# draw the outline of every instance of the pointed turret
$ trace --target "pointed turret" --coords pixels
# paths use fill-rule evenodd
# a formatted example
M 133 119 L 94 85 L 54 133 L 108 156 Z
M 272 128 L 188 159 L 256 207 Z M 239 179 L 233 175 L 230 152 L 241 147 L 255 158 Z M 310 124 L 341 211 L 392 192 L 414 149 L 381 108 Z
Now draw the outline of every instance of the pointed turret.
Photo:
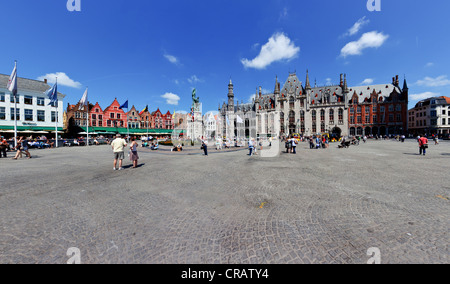
M 306 81 L 305 85 L 305 89 L 308 91 L 309 90 L 311 90 L 310 80 L 309 77 L 309 73 L 307 69 Z
M 276 75 L 276 81 L 275 86 L 274 95 L 276 95 L 276 96 L 280 94 L 280 82 L 279 84 L 278 79 Z
M 410 103 L 409 102 L 409 89 L 407 85 L 406 76 L 405 76 L 402 92 L 403 96 L 406 101 L 406 104 Z
M 349 91 L 347 83 L 346 74 L 344 74 L 343 92 L 343 97 L 345 105 L 345 109 L 349 108 L 348 107 L 348 102 L 349 104 L 348 97 Z
M 228 111 L 234 111 L 234 87 L 231 79 L 230 77 L 230 81 L 228 87 Z

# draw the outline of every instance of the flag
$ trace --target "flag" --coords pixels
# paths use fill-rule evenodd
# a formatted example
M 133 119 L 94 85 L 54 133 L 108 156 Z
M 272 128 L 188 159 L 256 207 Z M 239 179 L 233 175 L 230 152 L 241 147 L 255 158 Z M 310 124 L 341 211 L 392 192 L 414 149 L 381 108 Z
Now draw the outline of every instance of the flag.
M 148 112 L 148 104 L 145 109 L 143 111 L 142 110 L 140 114 L 142 114 L 146 112 Z
M 58 99 L 57 94 L 57 81 L 54 86 L 46 92 L 45 91 L 45 95 L 50 99 L 50 101 L 49 105 L 56 103 Z
M 128 99 L 122 106 L 121 105 L 119 109 L 125 109 L 123 108 L 128 109 Z
M 15 97 L 17 94 L 17 63 L 16 63 L 12 73 L 10 77 L 8 83 L 7 88 Z
M 83 110 L 84 110 L 84 107 L 87 106 L 88 102 L 88 90 L 87 88 L 84 94 L 79 103 L 80 104 L 80 108 L 78 109 Z
M 244 122 L 240 116 L 238 114 L 237 116 L 237 123 L 243 123 Z

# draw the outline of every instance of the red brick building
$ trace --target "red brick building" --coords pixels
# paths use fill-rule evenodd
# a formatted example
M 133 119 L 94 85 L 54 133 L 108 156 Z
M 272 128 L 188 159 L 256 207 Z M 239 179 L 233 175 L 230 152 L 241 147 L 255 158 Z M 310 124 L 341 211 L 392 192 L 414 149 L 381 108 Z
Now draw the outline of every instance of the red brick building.
M 104 126 L 103 121 L 104 117 L 104 113 L 98 102 L 94 105 L 94 106 L 90 108 L 89 117 L 89 126 L 92 127 L 102 127 Z
M 140 119 L 140 128 L 143 129 L 152 129 L 154 124 L 154 120 L 152 115 L 148 110 L 147 108 L 139 113 Z
M 351 136 L 356 135 L 372 135 L 377 136 L 406 134 L 408 127 L 408 88 L 405 80 L 402 89 L 399 85 L 398 76 L 393 78 L 392 84 L 388 84 L 367 86 L 354 87 L 349 90 L 349 133 Z
M 152 124 L 152 128 L 155 129 L 174 129 L 174 125 L 173 116 L 169 111 L 165 114 L 161 113 L 161 112 L 158 107 L 157 111 L 153 112 L 152 115 L 153 119 Z
M 127 126 L 127 114 L 119 107 L 121 106 L 117 100 L 116 98 L 111 105 L 107 107 L 104 111 L 103 120 L 103 125 L 104 127 L 119 128 L 126 128 Z
M 82 109 L 80 103 L 75 104 L 77 105 L 72 105 L 68 104 L 65 114 L 64 128 L 67 133 L 73 136 L 75 136 L 82 131 L 81 127 L 87 127 L 87 117 L 88 113 L 86 108 Z M 89 103 L 90 114 L 95 106 Z M 91 121 L 89 121 L 89 125 L 91 125 Z
M 119 103 L 116 98 L 112 103 L 112 104 L 103 110 L 97 101 L 96 105 L 89 104 L 89 124 L 90 130 L 101 133 L 105 131 L 110 133 L 113 132 L 122 132 L 127 128 L 135 130 L 157 130 L 156 134 L 162 131 L 160 130 L 174 130 L 174 123 L 173 116 L 170 111 L 164 114 L 158 109 L 151 113 L 147 108 L 139 113 L 134 105 L 126 114 L 121 108 Z M 79 103 L 75 105 L 68 105 L 66 112 L 66 121 L 64 125 L 67 133 L 71 136 L 76 136 L 81 132 L 85 131 L 87 124 L 87 110 L 80 110 L 80 106 Z

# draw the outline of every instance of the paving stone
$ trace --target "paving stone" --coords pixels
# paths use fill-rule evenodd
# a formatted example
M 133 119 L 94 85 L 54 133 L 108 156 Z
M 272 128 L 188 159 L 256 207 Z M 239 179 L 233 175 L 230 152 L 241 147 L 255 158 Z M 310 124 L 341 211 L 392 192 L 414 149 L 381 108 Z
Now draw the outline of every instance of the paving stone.
M 112 171 L 112 154 L 109 146 L 66 148 L 33 151 L 35 158 L 19 160 L 0 159 L 1 184 L 0 195 L 0 263 L 67 263 L 67 250 L 72 247 L 80 248 L 81 263 L 230 263 L 234 264 L 289 263 L 366 263 L 369 258 L 366 251 L 373 246 L 380 249 L 382 263 L 448 263 L 449 253 L 450 201 L 444 197 L 450 196 L 450 188 L 448 184 L 450 142 L 444 140 L 438 145 L 431 145 L 426 157 L 419 156 L 416 142 L 408 140 L 404 143 L 393 141 L 373 141 L 346 149 L 337 149 L 336 143 L 326 150 L 309 150 L 308 144 L 299 144 L 297 155 L 282 153 L 275 158 L 248 157 L 245 149 L 222 152 L 211 150 L 208 157 L 202 156 L 199 149 L 191 149 L 184 153 L 139 151 L 141 167 L 133 170 L 129 161 L 125 161 L 125 171 Z

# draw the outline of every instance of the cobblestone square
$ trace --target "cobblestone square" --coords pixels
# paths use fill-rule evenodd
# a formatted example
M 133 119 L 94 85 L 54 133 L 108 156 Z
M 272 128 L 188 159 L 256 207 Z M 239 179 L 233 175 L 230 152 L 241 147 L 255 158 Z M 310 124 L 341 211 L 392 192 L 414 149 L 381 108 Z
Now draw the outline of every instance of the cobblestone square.
M 296 155 L 283 153 L 273 158 L 264 158 L 259 155 L 250 157 L 246 148 L 221 152 L 209 148 L 209 156 L 204 156 L 198 147 L 177 154 L 163 147 L 160 152 L 139 149 L 140 167 L 133 169 L 129 160 L 124 160 L 125 170 L 113 171 L 113 156 L 110 146 L 75 147 L 32 151 L 33 159 L 0 159 L 1 182 L 0 191 L 0 263 L 66 263 L 71 258 L 67 254 L 68 248 L 79 248 L 80 263 L 218 264 L 297 264 L 316 263 L 365 264 L 372 256 L 367 254 L 370 248 L 378 248 L 380 263 L 448 263 L 449 247 L 450 187 L 448 183 L 450 143 L 444 140 L 438 145 L 431 143 L 427 156 L 419 156 L 417 143 L 411 139 L 405 142 L 369 140 L 366 144 L 338 150 L 337 144 L 331 144 L 329 149 L 310 150 L 308 143 L 299 143 Z

